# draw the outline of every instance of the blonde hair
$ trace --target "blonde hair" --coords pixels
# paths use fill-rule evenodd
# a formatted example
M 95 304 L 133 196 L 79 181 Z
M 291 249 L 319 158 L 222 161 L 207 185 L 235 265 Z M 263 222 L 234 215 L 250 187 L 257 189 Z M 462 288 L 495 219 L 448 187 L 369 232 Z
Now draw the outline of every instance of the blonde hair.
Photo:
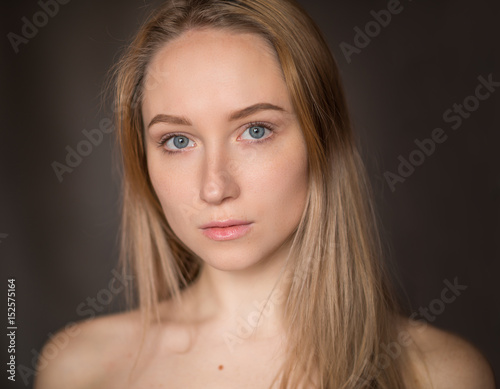
M 280 63 L 285 81 L 307 145 L 309 172 L 309 193 L 305 209 L 293 241 L 288 268 L 293 275 L 285 304 L 289 346 L 286 359 L 278 378 L 280 388 L 294 388 L 311 383 L 320 388 L 403 388 L 403 358 L 395 358 L 383 369 L 373 368 L 380 364 L 383 344 L 389 344 L 395 337 L 397 317 L 396 305 L 382 260 L 382 255 L 368 181 L 354 139 L 337 67 L 325 41 L 312 19 L 292 0 L 177 0 L 167 2 L 155 11 L 139 32 L 116 68 L 116 116 L 118 137 L 123 159 L 123 186 L 122 257 L 125 270 L 136 275 L 137 303 L 148 320 L 158 313 L 158 302 L 170 298 L 180 300 L 180 291 L 191 284 L 199 272 L 201 265 L 194 254 L 174 234 L 166 220 L 149 178 L 143 141 L 141 102 L 149 62 L 158 49 L 167 42 L 194 28 L 211 28 L 258 34 L 274 48 Z

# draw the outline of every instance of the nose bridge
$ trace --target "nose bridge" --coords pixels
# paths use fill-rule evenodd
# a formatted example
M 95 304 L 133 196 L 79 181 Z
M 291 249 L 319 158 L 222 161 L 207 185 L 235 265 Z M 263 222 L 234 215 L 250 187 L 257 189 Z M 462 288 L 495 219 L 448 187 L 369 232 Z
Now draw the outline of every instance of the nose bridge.
M 232 174 L 231 169 L 232 163 L 230 163 L 229 151 L 223 144 L 215 142 L 205 146 L 203 162 L 201 189 L 200 197 L 205 201 L 211 203 L 220 203 L 226 199 L 237 196 L 239 192 L 235 178 Z

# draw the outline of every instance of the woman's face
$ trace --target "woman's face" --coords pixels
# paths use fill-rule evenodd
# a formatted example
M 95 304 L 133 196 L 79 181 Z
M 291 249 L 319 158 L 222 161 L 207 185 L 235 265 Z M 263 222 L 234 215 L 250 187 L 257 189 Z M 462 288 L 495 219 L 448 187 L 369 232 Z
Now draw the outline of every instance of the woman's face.
M 179 239 L 209 265 L 221 270 L 241 270 L 258 266 L 274 261 L 279 263 L 286 255 L 289 238 L 297 227 L 306 202 L 308 180 L 306 147 L 298 121 L 295 115 L 276 55 L 264 39 L 256 35 L 209 29 L 190 31 L 168 43 L 154 55 L 147 72 L 142 109 L 150 178 L 170 226 Z

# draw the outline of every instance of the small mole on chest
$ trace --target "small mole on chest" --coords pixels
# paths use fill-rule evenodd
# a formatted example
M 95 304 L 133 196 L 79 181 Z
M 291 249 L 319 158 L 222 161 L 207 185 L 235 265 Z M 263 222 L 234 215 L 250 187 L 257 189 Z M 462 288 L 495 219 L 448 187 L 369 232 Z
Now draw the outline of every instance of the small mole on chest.
M 223 370 L 224 366 L 223 365 L 219 365 L 218 368 L 219 370 Z

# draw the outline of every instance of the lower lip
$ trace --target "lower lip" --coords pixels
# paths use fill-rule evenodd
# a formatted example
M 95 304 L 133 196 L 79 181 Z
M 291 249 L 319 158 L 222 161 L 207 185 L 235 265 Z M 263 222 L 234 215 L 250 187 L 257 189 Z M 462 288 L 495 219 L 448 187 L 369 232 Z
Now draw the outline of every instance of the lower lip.
M 203 234 L 209 238 L 216 241 L 221 241 L 232 240 L 237 239 L 245 235 L 251 229 L 251 224 L 245 224 L 243 225 L 239 225 L 224 227 L 219 227 L 207 228 L 202 230 Z

